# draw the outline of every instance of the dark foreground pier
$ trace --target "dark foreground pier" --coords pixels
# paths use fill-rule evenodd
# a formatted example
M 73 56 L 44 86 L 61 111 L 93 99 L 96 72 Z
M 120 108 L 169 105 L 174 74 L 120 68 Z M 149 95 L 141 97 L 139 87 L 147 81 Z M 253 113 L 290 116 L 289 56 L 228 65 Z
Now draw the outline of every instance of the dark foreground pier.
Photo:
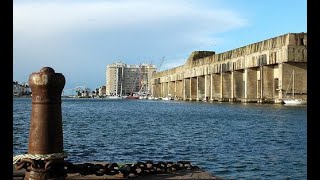
M 145 179 L 220 179 L 205 171 L 187 161 L 169 162 L 154 162 L 150 161 L 127 164 L 121 164 L 106 162 L 94 162 L 74 163 L 63 160 L 68 156 L 63 150 L 63 135 L 62 126 L 61 103 L 61 95 L 65 82 L 65 77 L 60 73 L 56 73 L 51 67 L 43 67 L 39 73 L 32 73 L 29 77 L 29 82 L 32 92 L 32 108 L 30 126 L 29 139 L 28 154 L 14 156 L 13 159 L 14 166 L 13 171 L 13 179 L 36 180 L 54 180 L 77 179 L 81 180 L 90 179 Z
M 142 168 L 137 168 L 133 171 L 128 171 L 128 167 L 121 167 L 112 174 L 110 170 L 107 174 L 102 172 L 101 169 L 93 173 L 87 170 L 87 171 L 83 169 L 77 172 L 72 172 L 66 173 L 66 180 L 70 179 L 71 180 L 77 179 L 81 180 L 106 179 L 134 179 L 149 180 L 156 179 L 154 180 L 169 179 L 215 179 L 217 180 L 222 178 L 216 177 L 209 173 L 197 167 L 181 168 L 178 170 L 160 170 L 156 168 L 146 168 L 142 170 Z M 13 180 L 21 180 L 25 179 L 26 170 L 16 170 L 14 167 L 13 176 Z M 100 165 L 104 167 L 110 163 L 102 163 L 97 162 L 95 163 L 88 163 L 78 164 L 81 166 L 85 164 L 89 164 Z M 133 166 L 130 166 L 132 170 Z M 151 169 L 154 169 L 153 173 Z

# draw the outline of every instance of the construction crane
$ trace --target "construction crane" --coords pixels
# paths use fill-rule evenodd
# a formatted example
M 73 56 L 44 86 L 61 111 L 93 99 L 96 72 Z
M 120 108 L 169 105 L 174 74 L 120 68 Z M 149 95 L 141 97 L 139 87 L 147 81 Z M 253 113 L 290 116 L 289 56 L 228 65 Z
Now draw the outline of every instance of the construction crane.
M 161 67 L 163 63 L 165 56 L 163 56 L 159 65 L 158 70 L 159 72 L 161 69 Z

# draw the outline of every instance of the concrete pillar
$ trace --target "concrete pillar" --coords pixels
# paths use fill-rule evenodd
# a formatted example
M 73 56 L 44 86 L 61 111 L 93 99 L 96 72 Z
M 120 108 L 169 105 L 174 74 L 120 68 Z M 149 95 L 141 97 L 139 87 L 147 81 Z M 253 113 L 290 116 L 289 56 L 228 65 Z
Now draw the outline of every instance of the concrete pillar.
M 164 82 L 160 83 L 160 97 L 163 97 L 163 83 Z
M 278 63 L 279 75 L 278 73 L 279 79 L 279 83 L 278 81 L 279 85 L 279 88 L 278 86 L 279 90 L 279 94 L 278 95 L 280 100 L 282 100 L 284 98 L 283 95 L 283 83 L 282 85 L 283 79 L 282 81 L 283 77 L 283 65 L 281 62 L 279 65 Z
M 191 95 L 191 78 L 184 79 L 186 80 L 186 84 L 185 82 L 186 86 L 186 93 L 185 91 L 186 96 L 186 100 L 192 100 Z
M 244 87 L 244 98 L 247 99 L 248 97 L 248 83 L 247 79 L 248 75 L 247 76 L 248 72 L 247 67 L 244 71 L 244 82 L 245 80 Z
M 155 86 L 157 85 L 152 84 L 151 87 L 152 87 L 151 90 L 151 96 L 155 97 L 156 96 L 155 91 Z
M 190 77 L 189 86 L 189 99 L 191 102 L 192 98 L 192 77 Z
M 183 82 L 183 100 L 186 100 L 186 80 L 184 77 Z
M 163 97 L 163 83 L 160 83 L 160 97 Z
M 170 81 L 167 82 L 167 87 L 166 96 L 164 97 L 168 97 L 170 93 Z
M 166 95 L 165 96 L 166 89 L 165 88 L 166 82 L 162 82 L 162 90 L 161 97 L 165 97 Z
M 223 79 L 222 77 L 223 83 L 222 81 L 223 86 L 222 84 L 223 88 L 222 91 L 223 91 L 222 93 L 223 97 L 222 95 L 223 100 L 226 99 L 230 99 L 231 97 L 231 90 L 232 92 L 231 86 L 232 82 L 231 84 L 231 72 L 227 72 L 223 73 Z
M 169 92 L 169 82 L 166 82 L 165 85 L 165 96 L 163 97 L 167 97 Z
M 174 92 L 173 97 L 177 97 L 177 81 L 178 80 L 174 81 Z
M 205 84 L 204 89 L 204 100 L 207 100 L 207 87 L 208 89 L 207 82 L 207 75 L 205 75 L 204 78 L 205 82 L 203 83 Z
M 166 90 L 166 82 L 162 82 L 162 97 L 165 97 L 166 96 L 166 92 L 165 94 Z
M 234 71 L 231 71 L 231 89 L 230 98 L 233 99 L 234 99 L 234 82 L 235 84 L 234 75 Z
M 219 100 L 221 97 L 222 90 L 221 86 L 222 86 L 221 78 L 221 74 L 212 74 L 212 99 L 215 100 Z
M 184 99 L 184 92 L 183 81 L 185 80 L 177 80 L 176 83 L 176 97 L 179 99 Z
M 274 98 L 274 67 L 272 66 L 263 66 L 262 69 L 263 69 L 262 78 L 263 87 L 262 92 L 262 98 L 270 100 Z
M 234 78 L 233 82 L 234 94 L 233 92 L 235 100 L 237 101 L 244 98 L 245 90 L 244 75 L 244 71 L 242 70 L 235 70 L 237 71 L 233 71 L 233 80 Z
M 273 93 L 272 91 L 273 95 L 273 96 L 275 103 L 282 103 L 282 101 L 283 100 L 279 99 L 279 68 L 278 64 L 277 64 L 273 66 Z
M 210 77 L 210 101 L 213 101 L 213 74 L 211 74 Z
M 190 100 L 196 100 L 197 96 L 197 89 L 198 87 L 197 82 L 197 78 L 195 77 L 191 77 L 190 80 Z
M 199 101 L 199 76 L 197 76 L 196 79 L 196 100 Z
M 166 84 L 167 86 L 166 82 L 163 82 L 162 85 L 163 89 L 162 90 L 162 97 L 166 97 L 166 86 L 167 88 Z
M 156 90 L 154 90 L 156 93 L 156 97 L 161 97 L 161 85 L 162 84 L 158 83 L 156 85 Z
M 198 88 L 197 92 L 198 92 L 197 96 L 197 100 L 203 100 L 206 96 L 206 76 L 204 75 L 202 76 L 198 76 L 197 79 L 198 84 Z
M 259 88 L 260 92 L 260 97 L 261 101 L 263 98 L 263 87 L 264 89 L 263 84 L 264 84 L 263 81 L 264 81 L 263 76 L 263 68 L 264 67 L 260 66 L 260 90 Z
M 257 83 L 257 69 L 255 68 L 247 68 L 246 71 L 246 77 L 245 81 L 246 91 L 246 102 L 256 101 L 258 97 L 257 94 Z
M 222 100 L 223 96 L 223 73 L 221 70 L 220 77 L 220 97 Z
M 257 90 L 256 94 L 258 95 L 256 95 L 257 99 L 261 99 L 261 72 L 260 68 L 257 68 L 257 83 L 256 81 L 257 85 L 255 86 L 257 86 L 256 90 Z

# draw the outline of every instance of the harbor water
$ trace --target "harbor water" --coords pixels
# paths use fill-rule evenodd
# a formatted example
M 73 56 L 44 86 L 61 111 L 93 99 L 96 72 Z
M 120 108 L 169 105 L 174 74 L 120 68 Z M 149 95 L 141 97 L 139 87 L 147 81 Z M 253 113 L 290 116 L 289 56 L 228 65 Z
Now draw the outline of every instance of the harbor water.
M 123 163 L 131 163 L 150 160 L 155 162 L 164 161 L 176 162 L 180 160 L 186 160 L 215 175 L 227 179 L 307 179 L 307 106 L 288 106 L 277 104 L 234 103 L 175 101 L 115 99 L 82 99 L 64 98 L 62 102 L 62 111 L 64 150 L 69 154 L 66 160 L 75 163 L 97 161 Z M 29 130 L 31 113 L 31 98 L 13 98 L 13 155 L 24 154 L 28 151 Z

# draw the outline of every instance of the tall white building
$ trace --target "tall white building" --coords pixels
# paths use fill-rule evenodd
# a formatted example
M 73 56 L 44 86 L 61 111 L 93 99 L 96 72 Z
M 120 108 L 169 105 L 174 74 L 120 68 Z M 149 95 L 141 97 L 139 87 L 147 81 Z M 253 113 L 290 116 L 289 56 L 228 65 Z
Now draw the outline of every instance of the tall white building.
M 119 62 L 107 65 L 106 72 L 106 95 L 128 95 L 133 93 L 138 95 L 138 93 L 147 95 L 152 93 L 151 89 L 152 87 L 151 82 L 151 78 L 154 72 L 156 72 L 156 66 L 149 64 L 133 65 L 129 65 Z

